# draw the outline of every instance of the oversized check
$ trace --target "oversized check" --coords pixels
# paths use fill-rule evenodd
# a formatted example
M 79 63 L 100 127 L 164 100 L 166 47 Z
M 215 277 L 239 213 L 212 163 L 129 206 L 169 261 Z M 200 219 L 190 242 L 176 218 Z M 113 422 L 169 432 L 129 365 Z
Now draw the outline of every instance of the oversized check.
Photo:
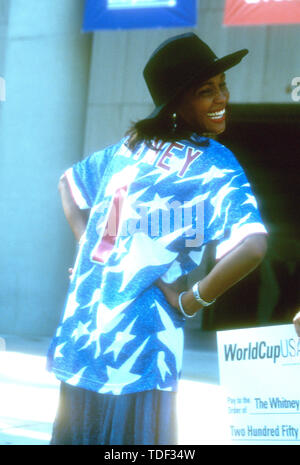
M 217 332 L 220 383 L 225 392 L 231 440 L 233 444 L 300 444 L 300 340 L 297 336 L 293 324 L 244 329 L 221 331 Z

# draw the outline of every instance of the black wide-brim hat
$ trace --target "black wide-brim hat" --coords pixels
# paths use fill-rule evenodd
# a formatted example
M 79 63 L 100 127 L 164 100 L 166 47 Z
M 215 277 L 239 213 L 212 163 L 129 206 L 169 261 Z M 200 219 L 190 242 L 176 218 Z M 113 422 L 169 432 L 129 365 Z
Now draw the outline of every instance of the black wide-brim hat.
M 237 65 L 248 52 L 246 48 L 220 58 L 218 58 L 205 42 L 203 42 L 195 33 L 186 33 L 169 38 L 164 42 L 153 52 L 144 69 L 143 75 L 152 98 L 155 105 L 155 109 L 148 117 L 149 119 L 154 118 L 160 114 L 167 106 L 175 102 L 177 97 L 186 89 L 193 84 L 203 82 Z

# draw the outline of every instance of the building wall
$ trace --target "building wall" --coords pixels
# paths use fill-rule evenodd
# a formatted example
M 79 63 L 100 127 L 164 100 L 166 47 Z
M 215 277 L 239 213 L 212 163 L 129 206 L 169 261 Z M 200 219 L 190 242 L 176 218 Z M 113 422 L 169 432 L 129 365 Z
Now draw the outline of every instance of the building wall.
M 0 103 L 1 118 L 0 123 L 0 202 L 1 217 L 0 264 L 0 334 L 17 334 L 43 336 L 52 334 L 60 316 L 68 281 L 67 269 L 73 259 L 74 249 L 73 239 L 62 213 L 57 188 L 58 180 L 63 170 L 82 157 L 90 57 L 90 36 L 81 33 L 84 0 L 0 0 L 0 53 L 1 65 L 0 70 L 6 82 L 6 101 Z
M 225 0 L 198 0 L 198 26 L 194 28 L 140 30 L 124 31 L 96 31 L 93 36 L 93 46 L 85 141 L 85 155 L 119 139 L 124 133 L 131 121 L 146 116 L 152 110 L 152 104 L 142 77 L 142 70 L 152 51 L 165 39 L 172 35 L 192 30 L 208 43 L 219 57 L 243 48 L 248 48 L 251 52 L 238 67 L 226 72 L 231 94 L 231 102 L 236 103 L 260 103 L 264 102 L 293 103 L 291 97 L 291 84 L 293 77 L 299 75 L 299 60 L 297 46 L 300 25 L 236 27 L 226 27 L 222 25 Z
M 5 70 L 6 44 L 7 32 L 8 24 L 8 20 L 10 4 L 10 0 L 0 0 L 0 106 L 3 101 L 5 97 L 5 82 L 4 78 Z M 2 114 L 0 110 L 0 122 Z

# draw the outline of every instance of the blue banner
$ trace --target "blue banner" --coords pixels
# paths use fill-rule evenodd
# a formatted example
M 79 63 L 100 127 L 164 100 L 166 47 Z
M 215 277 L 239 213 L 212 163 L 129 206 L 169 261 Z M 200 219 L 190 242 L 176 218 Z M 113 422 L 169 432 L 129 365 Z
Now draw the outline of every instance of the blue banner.
M 83 27 L 84 32 L 92 31 L 100 29 L 130 29 L 170 27 L 187 27 L 196 26 L 197 22 L 197 0 L 86 0 Z

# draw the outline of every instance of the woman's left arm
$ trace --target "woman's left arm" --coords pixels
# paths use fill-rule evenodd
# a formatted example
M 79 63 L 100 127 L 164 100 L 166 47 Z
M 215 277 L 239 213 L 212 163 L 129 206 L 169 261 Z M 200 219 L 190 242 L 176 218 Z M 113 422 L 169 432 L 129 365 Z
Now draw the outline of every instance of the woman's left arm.
M 267 242 L 265 234 L 255 234 L 248 237 L 220 260 L 213 268 L 198 284 L 198 289 L 201 296 L 204 300 L 208 302 L 212 301 L 223 294 L 251 272 L 260 264 L 264 257 L 267 249 Z M 165 284 L 161 279 L 156 283 L 162 291 L 171 305 L 180 310 L 178 300 L 179 292 L 176 288 L 176 284 L 172 285 Z M 192 315 L 203 307 L 195 299 L 192 289 L 185 291 L 181 301 L 186 314 Z
M 60 179 L 58 187 L 61 199 L 63 209 L 65 216 L 76 239 L 79 242 L 82 236 L 85 231 L 88 219 L 87 211 L 79 208 L 75 202 L 72 196 L 69 184 L 65 175 L 63 175 Z

